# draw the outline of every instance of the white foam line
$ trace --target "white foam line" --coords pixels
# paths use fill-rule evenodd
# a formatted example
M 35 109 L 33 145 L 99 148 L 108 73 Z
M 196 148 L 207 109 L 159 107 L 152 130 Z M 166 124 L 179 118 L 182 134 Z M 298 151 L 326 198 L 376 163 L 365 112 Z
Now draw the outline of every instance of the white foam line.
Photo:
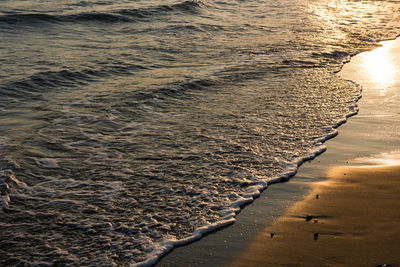
M 346 122 L 348 118 L 357 114 L 358 114 L 358 107 L 356 103 L 362 97 L 360 96 L 349 102 L 350 106 L 349 107 L 352 111 L 336 122 L 333 126 L 329 127 L 330 131 L 327 135 L 316 140 L 315 143 L 316 147 L 309 152 L 306 156 L 293 160 L 283 172 L 278 175 L 267 180 L 258 182 L 256 185 L 249 187 L 246 195 L 232 204 L 230 208 L 226 209 L 222 220 L 209 225 L 204 226 L 197 228 L 191 236 L 179 240 L 173 239 L 165 241 L 154 250 L 145 261 L 130 265 L 133 267 L 145 267 L 155 265 L 160 259 L 163 256 L 170 252 L 174 247 L 181 246 L 191 243 L 198 240 L 208 233 L 232 224 L 236 221 L 236 215 L 248 204 L 254 201 L 271 184 L 287 181 L 296 174 L 298 169 L 304 162 L 312 160 L 319 155 L 326 151 L 327 147 L 322 144 L 332 138 L 338 135 L 338 127 Z M 361 86 L 351 80 L 351 82 L 360 88 L 360 94 L 361 92 Z
M 150 254 L 147 260 L 142 262 L 130 265 L 130 266 L 135 267 L 144 267 L 151 266 L 157 263 L 161 257 L 171 251 L 175 247 L 185 245 L 193 242 L 198 240 L 206 234 L 226 226 L 233 224 L 236 220 L 233 216 L 231 218 L 216 222 L 212 224 L 200 227 L 196 229 L 194 233 L 190 236 L 186 238 L 178 240 L 172 240 L 165 241 L 156 249 Z

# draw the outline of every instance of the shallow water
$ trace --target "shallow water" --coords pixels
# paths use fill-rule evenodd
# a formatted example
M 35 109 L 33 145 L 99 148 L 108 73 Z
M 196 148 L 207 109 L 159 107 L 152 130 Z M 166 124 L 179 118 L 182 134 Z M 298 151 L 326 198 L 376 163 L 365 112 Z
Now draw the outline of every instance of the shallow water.
M 380 1 L 218 1 L 66 1 L 2 1 L 0 15 L 0 133 L 1 169 L 0 264 L 5 265 L 82 265 L 103 266 L 136 264 L 141 262 L 152 263 L 175 243 L 197 237 L 208 230 L 231 222 L 240 205 L 248 201 L 272 180 L 292 174 L 301 161 L 323 150 L 322 141 L 335 134 L 334 126 L 348 114 L 354 114 L 361 89 L 351 82 L 341 80 L 334 74 L 351 55 L 374 47 L 379 40 L 395 37 L 399 32 L 400 3 Z

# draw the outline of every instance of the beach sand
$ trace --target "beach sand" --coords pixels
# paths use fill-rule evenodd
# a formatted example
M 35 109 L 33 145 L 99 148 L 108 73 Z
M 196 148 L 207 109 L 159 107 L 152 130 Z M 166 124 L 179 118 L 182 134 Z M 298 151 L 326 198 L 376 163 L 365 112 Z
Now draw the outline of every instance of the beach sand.
M 392 266 L 400 266 L 400 166 L 384 166 L 342 167 L 338 166 L 329 170 L 327 181 L 316 185 L 312 192 L 303 200 L 290 207 L 285 215 L 276 220 L 273 225 L 267 228 L 255 239 L 251 245 L 236 261 L 229 264 L 229 266 L 360 266 L 376 266 L 386 264 Z
M 352 58 L 350 63 L 346 64 L 338 75 L 345 79 L 355 81 L 363 87 L 362 98 L 359 103 L 360 112 L 339 128 L 339 135 L 326 143 L 328 150 L 314 160 L 303 164 L 296 175 L 286 183 L 273 184 L 253 203 L 245 208 L 237 217 L 237 222 L 231 226 L 211 234 L 192 244 L 177 248 L 161 260 L 157 266 L 279 266 L 337 266 L 341 264 L 348 266 L 375 266 L 383 264 L 400 265 L 399 242 L 400 238 L 399 217 L 399 196 L 400 149 L 400 39 L 392 41 L 382 42 L 382 47 L 370 52 L 362 53 Z M 318 233 L 317 240 L 314 239 L 314 233 Z M 378 165 L 392 165 L 383 167 Z
M 351 119 L 350 123 L 339 129 L 340 137 L 328 144 L 328 152 L 321 165 L 325 170 L 327 180 L 313 185 L 310 193 L 302 200 L 293 205 L 280 217 L 260 233 L 237 259 L 225 265 L 230 266 L 400 266 L 400 155 L 399 151 L 400 117 L 400 39 L 382 43 L 382 47 L 370 52 L 360 54 L 352 59 L 350 64 L 345 65 L 340 74 L 343 78 L 355 81 L 363 86 L 363 99 L 359 102 L 360 110 L 359 115 Z M 318 172 L 313 166 L 308 172 Z M 342 155 L 342 157 L 336 158 L 334 153 Z M 334 147 L 329 153 L 332 143 Z

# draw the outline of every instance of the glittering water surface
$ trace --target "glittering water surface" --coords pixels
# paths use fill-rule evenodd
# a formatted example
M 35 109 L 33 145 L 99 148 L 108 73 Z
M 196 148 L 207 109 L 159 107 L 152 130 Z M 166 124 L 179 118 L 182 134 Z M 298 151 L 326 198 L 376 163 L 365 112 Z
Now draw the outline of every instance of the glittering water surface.
M 354 84 L 338 79 L 334 74 L 351 55 L 375 46 L 377 41 L 394 37 L 399 33 L 400 3 L 395 1 L 283 0 L 164 1 L 124 0 L 108 1 L 92 0 L 28 1 L 2 0 L 0 6 L 0 194 L 0 265 L 80 265 L 103 266 L 136 264 L 141 262 L 152 263 L 178 240 L 186 240 L 208 229 L 231 221 L 240 203 L 247 201 L 270 181 L 282 175 L 321 148 L 321 140 L 334 133 L 333 126 L 346 115 L 356 111 L 355 102 L 362 92 Z

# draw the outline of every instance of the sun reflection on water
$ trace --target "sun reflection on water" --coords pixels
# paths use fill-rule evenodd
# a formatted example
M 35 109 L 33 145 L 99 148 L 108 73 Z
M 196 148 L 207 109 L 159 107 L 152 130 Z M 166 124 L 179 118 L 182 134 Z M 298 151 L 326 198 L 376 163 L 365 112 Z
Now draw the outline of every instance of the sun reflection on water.
M 361 55 L 362 57 L 363 65 L 365 69 L 369 75 L 369 79 L 373 82 L 378 84 L 380 89 L 381 89 L 380 94 L 385 95 L 387 91 L 388 87 L 392 86 L 396 82 L 396 78 L 397 70 L 391 51 L 392 47 L 391 43 L 388 43 L 383 46 L 372 51 Z
M 399 166 L 400 164 L 400 151 L 396 150 L 396 151 L 387 152 L 376 155 L 375 155 L 368 157 L 363 157 L 357 158 L 352 161 L 353 164 L 357 164 L 354 167 L 377 166 L 375 167 L 390 166 Z

